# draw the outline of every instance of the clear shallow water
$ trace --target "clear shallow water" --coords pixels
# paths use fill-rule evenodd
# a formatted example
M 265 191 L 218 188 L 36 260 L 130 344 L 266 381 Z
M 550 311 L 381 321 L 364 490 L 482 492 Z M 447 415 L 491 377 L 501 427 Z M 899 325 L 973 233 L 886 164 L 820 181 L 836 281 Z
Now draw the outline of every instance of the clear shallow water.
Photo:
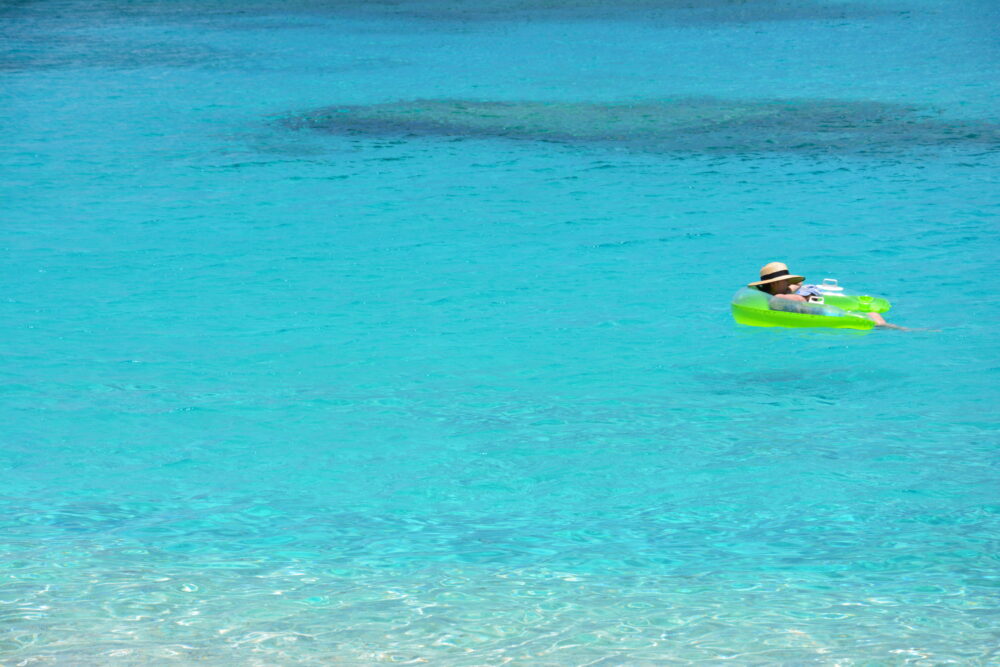
M 0 535 L 0 654 L 6 662 L 274 664 L 395 661 L 452 664 L 634 664 L 688 661 L 985 664 L 998 659 L 997 297 L 988 289 L 998 250 L 996 146 L 963 138 L 883 142 L 878 151 L 805 146 L 792 150 L 649 150 L 574 137 L 407 136 L 407 127 L 349 134 L 290 127 L 286 121 L 316 109 L 425 99 L 596 105 L 667 99 L 838 101 L 903 105 L 970 133 L 995 129 L 998 62 L 990 4 L 727 5 L 647 10 L 641 4 L 470 8 L 416 3 L 361 11 L 351 5 L 215 5 L 36 2 L 7 6 L 3 15 L 3 286 Z M 894 300 L 893 320 L 942 332 L 852 334 L 739 328 L 728 317 L 728 299 L 764 262 L 779 257 L 814 279 L 831 275 Z

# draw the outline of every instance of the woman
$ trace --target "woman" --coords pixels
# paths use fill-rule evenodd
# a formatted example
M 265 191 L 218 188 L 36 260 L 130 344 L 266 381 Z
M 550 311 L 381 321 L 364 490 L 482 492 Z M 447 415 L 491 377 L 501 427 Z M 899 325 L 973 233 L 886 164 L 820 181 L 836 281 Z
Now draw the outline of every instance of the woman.
M 778 310 L 796 312 L 814 312 L 807 307 L 794 305 L 798 303 L 807 303 L 809 295 L 821 295 L 813 285 L 802 286 L 805 277 L 790 273 L 786 264 L 779 262 L 770 262 L 762 267 L 760 273 L 760 280 L 748 284 L 749 287 L 753 287 L 770 295 L 769 307 L 773 310 Z M 864 315 L 873 320 L 877 326 L 887 328 L 902 329 L 904 328 L 887 323 L 879 313 L 865 313 Z

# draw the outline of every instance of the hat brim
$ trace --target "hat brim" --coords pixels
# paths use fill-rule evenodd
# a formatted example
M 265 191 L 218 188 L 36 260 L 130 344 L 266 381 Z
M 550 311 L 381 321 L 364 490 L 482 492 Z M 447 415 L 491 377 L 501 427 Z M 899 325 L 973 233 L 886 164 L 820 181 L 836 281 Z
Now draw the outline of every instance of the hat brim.
M 793 274 L 789 274 L 776 277 L 766 280 L 762 280 L 749 283 L 748 288 L 781 281 L 797 281 L 801 282 L 805 280 L 805 277 Z

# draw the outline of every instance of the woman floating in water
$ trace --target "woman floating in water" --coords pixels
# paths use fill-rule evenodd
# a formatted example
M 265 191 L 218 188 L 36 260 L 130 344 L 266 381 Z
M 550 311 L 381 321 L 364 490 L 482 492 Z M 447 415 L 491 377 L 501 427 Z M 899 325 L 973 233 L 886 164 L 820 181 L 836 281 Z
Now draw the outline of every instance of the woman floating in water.
M 804 284 L 805 277 L 790 273 L 786 264 L 779 262 L 771 262 L 761 267 L 759 280 L 748 284 L 749 288 L 756 289 L 768 295 L 768 306 L 769 310 L 813 315 L 836 316 L 846 314 L 833 307 L 824 308 L 815 304 L 823 304 L 824 291 L 820 286 Z M 902 327 L 889 323 L 877 312 L 852 313 L 852 315 L 868 318 L 878 327 L 906 330 Z M 824 312 L 827 310 L 840 312 Z

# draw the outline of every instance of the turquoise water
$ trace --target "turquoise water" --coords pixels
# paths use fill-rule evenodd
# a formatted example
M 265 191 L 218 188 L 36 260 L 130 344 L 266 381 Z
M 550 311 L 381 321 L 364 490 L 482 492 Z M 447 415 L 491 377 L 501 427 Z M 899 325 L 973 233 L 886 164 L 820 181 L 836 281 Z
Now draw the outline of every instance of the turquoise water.
M 2 322 L 0 404 L 0 661 L 12 664 L 529 664 L 798 663 L 843 664 L 989 664 L 1000 660 L 997 296 L 1000 62 L 993 2 L 779 2 L 478 4 L 226 3 L 44 1 L 0 4 Z M 935 331 L 855 333 L 737 327 L 727 311 L 731 294 L 775 258 L 816 280 L 827 276 L 893 300 L 892 322 Z M 627 107 L 642 106 L 646 126 L 605 129 Z

